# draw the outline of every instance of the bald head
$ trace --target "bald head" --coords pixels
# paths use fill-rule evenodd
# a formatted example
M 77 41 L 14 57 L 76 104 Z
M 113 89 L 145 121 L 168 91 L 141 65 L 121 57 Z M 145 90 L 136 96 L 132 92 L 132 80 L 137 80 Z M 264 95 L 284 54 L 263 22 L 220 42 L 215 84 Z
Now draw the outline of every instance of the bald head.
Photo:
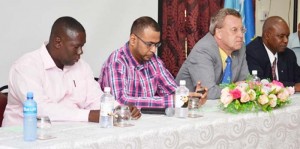
M 268 18 L 267 18 L 264 24 L 263 25 L 263 35 L 264 37 L 264 32 L 266 32 L 274 29 L 274 27 L 276 27 L 278 25 L 285 26 L 283 27 L 288 27 L 288 26 L 285 20 L 282 18 L 278 16 L 273 16 Z
M 264 43 L 274 54 L 278 52 L 283 52 L 285 49 L 287 45 L 288 39 L 288 37 L 290 33 L 288 25 L 284 19 L 278 16 L 271 16 L 273 17 L 269 17 L 265 22 L 263 26 L 263 31 L 262 38 Z

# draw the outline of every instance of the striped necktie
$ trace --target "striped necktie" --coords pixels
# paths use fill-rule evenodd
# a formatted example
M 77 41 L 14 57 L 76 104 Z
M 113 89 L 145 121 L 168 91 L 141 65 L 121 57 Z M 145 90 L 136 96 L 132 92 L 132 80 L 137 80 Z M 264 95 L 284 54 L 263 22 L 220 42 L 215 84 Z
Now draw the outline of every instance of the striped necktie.
M 277 80 L 276 71 L 276 69 L 277 61 L 276 56 L 272 64 L 272 74 L 273 80 Z

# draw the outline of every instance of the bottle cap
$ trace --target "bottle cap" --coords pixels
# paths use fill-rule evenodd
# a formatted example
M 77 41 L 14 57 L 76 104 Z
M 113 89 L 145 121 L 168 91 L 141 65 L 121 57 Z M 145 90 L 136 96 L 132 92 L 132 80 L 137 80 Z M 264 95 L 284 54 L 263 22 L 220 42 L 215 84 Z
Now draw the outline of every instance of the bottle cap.
M 186 85 L 186 81 L 184 80 L 180 80 L 180 86 Z
M 33 99 L 33 92 L 27 92 L 27 99 Z
M 111 91 L 110 87 L 105 87 L 104 90 L 105 93 L 110 93 L 110 89 Z
M 252 70 L 252 75 L 257 75 L 257 70 Z

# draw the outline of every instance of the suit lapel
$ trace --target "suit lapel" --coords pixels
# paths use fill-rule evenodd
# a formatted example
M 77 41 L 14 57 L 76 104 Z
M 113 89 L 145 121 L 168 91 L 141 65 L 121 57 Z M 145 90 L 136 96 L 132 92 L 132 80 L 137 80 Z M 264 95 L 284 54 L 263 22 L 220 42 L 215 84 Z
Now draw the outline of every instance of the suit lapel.
M 272 66 L 270 62 L 270 59 L 268 55 L 267 50 L 264 45 L 262 39 L 263 38 L 259 38 L 259 44 L 260 48 L 259 46 L 258 49 L 262 49 L 264 50 L 260 50 L 260 54 L 258 54 L 263 56 L 259 56 L 262 58 L 262 62 L 263 62 L 262 66 L 261 66 L 264 71 L 263 77 L 261 78 L 267 78 L 272 79 L 272 68 L 271 68 Z
M 281 80 L 287 80 L 286 77 L 288 75 L 284 75 L 288 73 L 286 71 L 287 69 L 287 63 L 283 60 L 282 59 L 282 55 L 280 54 L 278 54 L 278 58 L 277 67 L 279 78 Z

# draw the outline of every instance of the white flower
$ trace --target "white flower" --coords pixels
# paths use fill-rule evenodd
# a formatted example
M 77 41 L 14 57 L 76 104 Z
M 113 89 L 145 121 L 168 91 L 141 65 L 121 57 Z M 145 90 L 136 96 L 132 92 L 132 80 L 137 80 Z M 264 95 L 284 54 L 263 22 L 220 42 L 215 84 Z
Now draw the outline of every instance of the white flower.
M 282 90 L 277 96 L 281 102 L 285 102 L 288 98 L 290 94 L 289 93 L 288 89 L 284 88 Z
M 268 96 L 270 100 L 269 103 L 271 107 L 275 107 L 277 104 L 277 96 L 273 94 L 271 94 Z
M 222 91 L 220 99 L 221 101 L 224 105 L 224 107 L 227 107 L 233 100 L 233 98 L 229 92 L 229 88 L 227 92 L 225 91 L 227 90 L 223 90 L 227 88 L 224 88 Z
M 274 91 L 275 91 L 276 95 L 279 91 L 280 93 L 280 91 L 283 87 L 284 86 L 280 86 L 283 84 L 277 81 L 273 81 L 271 86 L 271 90 Z
M 244 91 L 243 92 L 242 90 L 241 95 L 240 101 L 243 103 L 247 103 L 246 102 L 250 101 L 251 98 L 250 97 L 248 93 Z
M 246 82 L 242 82 L 238 84 L 238 87 L 242 90 L 247 90 L 245 89 L 249 86 Z
M 225 93 L 229 93 L 229 87 L 226 87 L 221 90 L 221 94 Z
M 267 79 L 262 79 L 261 82 L 261 84 L 265 85 L 264 86 L 270 83 Z
M 287 87 L 287 89 L 290 95 L 292 95 L 296 92 L 295 91 L 294 87 Z
M 262 105 L 264 105 L 269 102 L 269 100 L 266 94 L 264 94 L 260 96 L 258 100 L 258 102 Z
M 251 101 L 255 100 L 256 96 L 256 92 L 252 89 L 251 89 L 246 93 L 248 93 Z

